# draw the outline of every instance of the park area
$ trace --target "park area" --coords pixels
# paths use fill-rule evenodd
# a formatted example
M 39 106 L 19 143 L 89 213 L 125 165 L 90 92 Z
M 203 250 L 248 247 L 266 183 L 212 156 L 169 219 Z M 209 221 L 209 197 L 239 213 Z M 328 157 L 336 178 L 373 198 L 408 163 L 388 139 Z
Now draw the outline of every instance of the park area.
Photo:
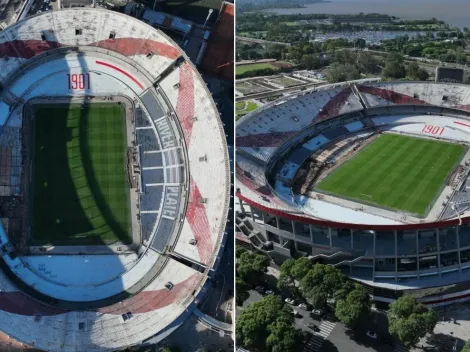
M 236 118 L 237 120 L 248 113 L 255 110 L 258 106 L 257 104 L 251 101 L 244 101 L 240 102 L 237 102 L 236 105 Z
M 429 211 L 442 190 L 446 179 L 462 158 L 466 150 L 463 145 L 433 140 L 412 137 L 392 134 L 384 134 L 366 147 L 350 160 L 336 169 L 316 186 L 317 190 L 348 199 L 389 209 L 408 212 L 420 216 L 425 216 Z
M 271 62 L 266 62 L 250 63 L 241 65 L 237 64 L 236 67 L 236 76 L 243 76 L 253 71 L 270 70 L 274 73 L 279 71 L 279 69 L 292 67 L 292 64 L 286 62 L 280 61 L 273 61 Z
M 117 104 L 57 105 L 36 105 L 31 144 L 32 152 L 32 178 L 31 182 L 32 194 L 32 241 L 39 244 L 50 243 L 57 245 L 90 245 L 109 244 L 115 242 L 129 243 L 131 239 L 130 228 L 129 188 L 126 171 L 126 124 L 123 106 Z

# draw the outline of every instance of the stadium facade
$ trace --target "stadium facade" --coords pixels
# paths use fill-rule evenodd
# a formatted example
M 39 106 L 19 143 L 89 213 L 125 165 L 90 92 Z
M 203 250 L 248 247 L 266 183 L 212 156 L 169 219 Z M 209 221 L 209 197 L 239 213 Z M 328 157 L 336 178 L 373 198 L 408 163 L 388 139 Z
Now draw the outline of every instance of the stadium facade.
M 470 142 L 470 87 L 458 84 L 421 82 L 380 82 L 356 81 L 326 86 L 288 96 L 267 104 L 239 120 L 237 124 L 236 193 L 236 219 L 238 244 L 249 246 L 279 261 L 304 256 L 321 263 L 338 267 L 351 278 L 364 285 L 377 302 L 389 303 L 405 294 L 409 294 L 430 305 L 442 305 L 470 299 L 470 197 L 467 192 L 470 188 L 468 146 Z M 417 214 L 395 207 L 388 208 L 367 201 L 368 194 L 362 194 L 363 200 L 353 199 L 323 192 L 314 186 L 338 164 L 357 154 L 371 141 L 387 134 L 413 137 L 429 141 L 443 141 L 464 147 L 465 151 L 449 173 L 423 214 Z M 414 173 L 413 165 L 408 165 L 403 174 Z M 395 184 L 398 190 L 401 181 L 398 177 Z M 416 179 L 427 177 L 417 173 Z M 384 164 L 388 155 L 381 155 Z M 391 167 L 386 173 L 395 172 Z
M 225 134 L 216 106 L 199 73 L 179 47 L 162 32 L 129 16 L 101 9 L 77 8 L 42 14 L 21 21 L 0 32 L 0 119 L 1 209 L 2 225 L 0 235 L 2 253 L 0 260 L 0 331 L 29 346 L 50 351 L 91 351 L 114 350 L 141 344 L 157 342 L 172 332 L 193 312 L 204 295 L 213 269 L 217 268 L 222 252 L 230 198 L 230 167 Z M 28 120 L 35 119 L 35 105 L 72 104 L 84 122 L 92 117 L 86 113 L 92 105 L 120 104 L 124 113 L 126 132 L 104 129 L 101 136 L 104 141 L 108 130 L 118 135 L 127 134 L 126 150 L 115 150 L 125 162 L 131 221 L 129 227 L 132 241 L 80 245 L 49 242 L 36 244 L 30 216 L 23 215 L 35 211 L 27 195 L 35 173 L 29 171 L 31 157 L 44 149 L 29 150 Z M 84 175 L 64 174 L 72 186 L 78 178 L 91 185 L 89 197 L 95 199 L 96 214 L 103 214 L 110 228 L 115 228 L 119 219 L 114 218 L 104 189 L 96 186 L 93 163 L 89 162 L 92 147 L 86 145 L 91 129 L 80 121 L 80 129 L 68 128 L 67 144 L 80 132 L 79 145 L 67 146 L 80 149 L 76 156 L 86 166 Z M 77 199 L 81 201 L 81 187 L 76 187 Z M 106 162 L 106 155 L 100 155 L 99 163 Z M 58 229 L 65 219 L 56 219 Z M 51 131 L 50 138 L 60 138 Z M 44 201 L 42 212 L 49 205 Z

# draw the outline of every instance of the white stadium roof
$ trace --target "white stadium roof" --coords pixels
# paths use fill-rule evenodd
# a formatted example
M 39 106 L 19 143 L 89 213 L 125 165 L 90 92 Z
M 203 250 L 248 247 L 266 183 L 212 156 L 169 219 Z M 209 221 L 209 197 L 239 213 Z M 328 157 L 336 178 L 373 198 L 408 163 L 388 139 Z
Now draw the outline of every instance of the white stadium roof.
M 299 148 L 309 155 L 326 143 L 339 137 L 338 131 L 350 136 L 363 133 L 367 125 L 383 130 L 414 135 L 424 135 L 424 125 L 439 127 L 442 133 L 438 138 L 468 144 L 470 140 L 470 87 L 466 85 L 447 83 L 421 82 L 382 82 L 376 83 L 355 81 L 326 86 L 294 94 L 266 104 L 261 108 L 246 115 L 237 122 L 236 136 L 237 154 L 236 166 L 237 178 L 237 196 L 258 209 L 289 219 L 327 226 L 344 224 L 354 226 L 370 225 L 377 228 L 391 228 L 419 223 L 429 223 L 438 220 L 437 214 L 431 211 L 428 219 L 421 221 L 384 211 L 373 211 L 365 206 L 359 210 L 358 205 L 341 199 L 342 204 L 332 202 L 327 197 L 316 199 L 293 194 L 290 185 L 283 180 L 291 179 L 300 167 L 299 160 L 292 162 L 293 156 L 282 159 L 283 151 Z M 276 172 L 275 182 L 268 183 L 266 171 Z M 457 222 L 455 212 L 448 211 L 445 219 Z M 318 123 L 323 123 L 316 134 L 312 133 Z M 467 209 L 461 216 L 468 216 Z M 468 154 L 462 162 L 467 162 Z
M 23 20 L 0 32 L 0 122 L 3 126 L 1 140 L 19 149 L 18 138 L 22 120 L 22 107 L 28 100 L 48 97 L 125 96 L 143 113 L 145 121 L 136 119 L 137 137 L 143 140 L 144 153 L 160 154 L 158 167 L 148 156 L 148 169 L 159 168 L 164 170 L 164 182 L 147 184 L 149 201 L 154 201 L 141 217 L 149 217 L 147 236 L 143 242 L 138 255 L 103 255 L 20 257 L 12 258 L 5 254 L 2 261 L 10 268 L 4 273 L 0 272 L 0 330 L 20 341 L 48 351 L 87 351 L 110 350 L 138 344 L 157 334 L 166 334 L 174 328 L 193 310 L 204 293 L 207 274 L 217 260 L 224 235 L 230 197 L 230 170 L 225 134 L 216 107 L 204 82 L 191 62 L 172 40 L 160 31 L 132 17 L 100 9 L 81 9 L 75 8 L 47 13 Z M 67 74 L 88 74 L 94 84 L 79 91 L 70 89 Z M 179 213 L 172 217 L 165 214 L 167 196 L 172 192 L 171 187 L 178 187 Z M 174 146 L 168 146 L 166 132 L 170 125 Z M 9 239 L 2 227 L 0 234 L 2 245 L 8 244 Z M 52 297 L 58 300 L 45 303 L 44 297 Z M 74 309 L 74 303 L 82 303 L 80 310 Z M 181 263 L 190 261 L 197 265 L 189 266 Z M 174 286 L 170 290 L 164 286 L 169 282 Z M 196 270 L 197 266 L 204 268 L 204 273 Z M 124 290 L 133 295 L 122 296 Z M 86 301 L 91 303 L 87 310 Z M 189 244 L 196 239 L 196 245 Z

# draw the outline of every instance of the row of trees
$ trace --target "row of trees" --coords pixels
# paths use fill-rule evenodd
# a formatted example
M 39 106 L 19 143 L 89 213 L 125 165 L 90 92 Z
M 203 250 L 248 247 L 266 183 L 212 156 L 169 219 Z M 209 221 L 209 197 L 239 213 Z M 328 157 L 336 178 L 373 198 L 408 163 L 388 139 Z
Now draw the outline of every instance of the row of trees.
M 237 343 L 249 349 L 273 352 L 294 352 L 299 350 L 303 339 L 302 332 L 293 326 L 294 320 L 293 312 L 291 307 L 285 304 L 279 296 L 266 296 L 261 300 L 252 304 L 247 308 L 237 317 L 236 333 Z M 263 276 L 266 272 L 269 264 L 269 260 L 266 256 L 253 253 L 237 246 L 236 253 L 236 299 L 237 305 L 241 306 L 245 300 L 249 297 L 248 291 L 263 281 Z
M 391 54 L 386 60 L 381 74 L 383 79 L 387 80 L 388 79 L 396 80 L 403 79 L 420 81 L 424 81 L 429 78 L 429 74 L 426 70 L 422 68 L 415 62 L 405 64 L 404 60 L 402 55 L 397 54 Z
M 313 265 L 309 259 L 305 258 L 294 260 L 287 260 L 281 267 L 281 272 L 278 283 L 279 288 L 289 288 L 293 295 L 300 299 L 304 298 L 315 308 L 324 309 L 328 308 L 328 302 L 334 302 L 331 306 L 337 318 L 343 322 L 346 326 L 353 329 L 370 317 L 371 305 L 370 296 L 363 287 L 350 281 L 343 273 L 334 267 L 318 264 Z M 414 297 L 408 295 L 400 298 L 392 304 L 387 314 L 389 322 L 389 333 L 397 338 L 405 345 L 409 347 L 416 345 L 419 339 L 432 332 L 437 322 L 437 317 L 436 313 L 417 301 Z
M 238 344 L 246 348 L 250 349 L 273 352 L 294 352 L 299 350 L 302 342 L 302 334 L 300 330 L 293 328 L 294 318 L 291 307 L 285 304 L 279 296 L 274 296 L 268 295 L 261 300 L 252 304 L 247 308 L 237 317 L 236 332 L 236 337 Z
M 269 263 L 267 256 L 257 254 L 250 252 L 243 248 L 237 246 L 236 251 L 236 302 L 238 306 L 241 306 L 245 300 L 250 296 L 248 291 L 260 283 L 264 274 L 267 270 Z
M 304 302 L 316 309 L 330 310 L 349 328 L 354 329 L 370 317 L 372 303 L 369 295 L 363 286 L 356 284 L 335 267 L 319 264 L 315 264 L 307 258 L 302 257 L 296 260 L 292 259 L 285 261 L 281 266 L 277 286 L 282 291 L 287 292 L 298 302 Z M 243 347 L 271 351 L 282 351 L 286 352 L 295 351 L 301 338 L 301 332 L 292 326 L 294 320 L 291 307 L 285 304 L 279 296 L 267 296 L 260 301 L 252 304 L 237 317 L 236 336 Z M 399 339 L 406 346 L 411 347 L 416 345 L 422 337 L 432 332 L 437 322 L 437 317 L 436 313 L 417 301 L 414 297 L 406 295 L 391 304 L 387 314 L 389 322 L 389 333 Z M 238 247 L 236 252 L 237 262 L 237 277 L 236 281 L 237 299 L 237 304 L 241 305 L 249 296 L 248 291 L 260 283 L 267 270 L 269 262 L 265 256 L 252 253 Z
M 354 328 L 359 322 L 370 314 L 371 302 L 368 294 L 362 286 L 353 284 L 342 272 L 331 266 L 316 264 L 315 265 L 307 258 L 300 258 L 296 260 L 291 259 L 284 262 L 281 267 L 278 285 L 279 289 L 289 289 L 297 300 L 305 300 L 316 309 L 328 309 L 328 302 L 334 302 L 333 308 L 336 316 L 350 328 Z
M 329 82 L 332 83 L 350 80 L 358 79 L 365 75 L 376 75 L 380 73 L 382 62 L 370 52 L 356 52 L 349 50 L 339 50 L 331 54 L 331 59 L 332 63 L 327 72 L 327 77 Z
M 465 32 L 465 34 L 460 33 L 458 37 L 449 37 L 453 40 L 443 41 L 441 37 L 440 40 L 435 40 L 432 32 L 425 36 L 419 36 L 411 38 L 407 36 L 400 36 L 393 39 L 385 40 L 379 45 L 372 46 L 371 49 L 387 51 L 388 52 L 397 52 L 405 55 L 430 59 L 439 60 L 446 62 L 453 62 L 463 64 L 467 62 L 467 57 L 464 51 L 466 44 L 466 40 L 470 38 L 470 32 Z M 446 35 L 446 32 L 438 32 L 442 35 Z

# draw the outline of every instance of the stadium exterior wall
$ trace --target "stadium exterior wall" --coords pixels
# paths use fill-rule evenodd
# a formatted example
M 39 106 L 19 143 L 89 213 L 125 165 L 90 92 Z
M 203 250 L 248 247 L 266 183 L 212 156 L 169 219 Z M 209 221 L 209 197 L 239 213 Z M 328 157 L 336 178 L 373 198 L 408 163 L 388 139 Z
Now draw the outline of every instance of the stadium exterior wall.
M 317 262 L 337 267 L 350 277 L 363 284 L 376 301 L 389 303 L 404 294 L 410 294 L 429 304 L 436 305 L 450 304 L 457 301 L 470 300 L 470 217 L 462 218 L 461 223 L 455 219 L 431 223 L 399 225 L 367 225 L 343 223 L 302 217 L 275 209 L 268 208 L 249 199 L 237 192 L 239 207 L 236 218 L 237 228 L 250 242 L 252 247 L 279 262 L 300 256 L 306 256 Z

